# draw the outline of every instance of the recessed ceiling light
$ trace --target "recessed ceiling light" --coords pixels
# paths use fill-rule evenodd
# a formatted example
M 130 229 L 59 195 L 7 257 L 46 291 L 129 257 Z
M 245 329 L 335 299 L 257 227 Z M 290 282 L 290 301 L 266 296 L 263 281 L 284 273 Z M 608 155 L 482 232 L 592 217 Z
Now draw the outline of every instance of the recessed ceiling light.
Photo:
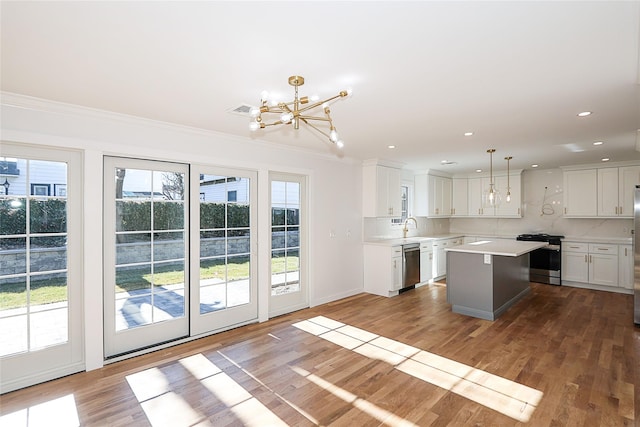
M 532 164 L 531 166 L 532 168 L 536 168 L 540 165 L 536 164 Z
M 476 172 L 478 173 L 482 172 L 482 169 L 477 169 Z
M 397 147 L 394 145 L 389 145 L 388 148 L 390 149 L 394 149 Z
M 599 146 L 597 145 L 603 145 L 604 142 L 602 141 L 595 141 L 597 142 L 593 142 L 593 145 Z
M 447 164 L 448 162 L 448 160 L 441 160 L 441 162 L 439 163 L 443 164 Z
M 610 160 L 609 158 L 602 158 L 601 160 L 604 162 L 606 162 Z
M 466 132 L 465 131 L 464 136 L 472 136 L 473 134 L 473 132 Z
M 593 113 L 590 111 L 583 111 L 585 112 L 581 112 L 576 115 L 579 117 L 585 117 L 590 115 Z

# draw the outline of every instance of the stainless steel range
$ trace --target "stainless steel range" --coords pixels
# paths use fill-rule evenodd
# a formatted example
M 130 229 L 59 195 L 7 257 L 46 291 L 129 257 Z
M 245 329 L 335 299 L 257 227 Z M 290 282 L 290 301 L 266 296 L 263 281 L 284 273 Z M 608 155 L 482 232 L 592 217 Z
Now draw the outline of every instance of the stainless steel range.
M 548 242 L 548 246 L 530 252 L 530 281 L 533 282 L 557 285 L 561 285 L 561 239 L 565 236 L 544 234 L 522 234 L 517 236 L 517 240 L 526 241 Z

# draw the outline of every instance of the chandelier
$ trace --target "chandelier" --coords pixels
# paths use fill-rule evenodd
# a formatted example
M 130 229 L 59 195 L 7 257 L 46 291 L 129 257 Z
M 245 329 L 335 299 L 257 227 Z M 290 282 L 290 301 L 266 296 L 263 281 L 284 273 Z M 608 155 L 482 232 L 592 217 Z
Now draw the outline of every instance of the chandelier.
M 299 97 L 298 88 L 304 84 L 304 78 L 300 76 L 292 76 L 288 78 L 288 83 L 295 88 L 294 99 L 290 102 L 274 102 L 268 100 L 268 93 L 264 92 L 261 95 L 261 106 L 252 108 L 250 113 L 253 118 L 249 125 L 250 131 L 255 131 L 259 129 L 263 129 L 269 126 L 293 124 L 294 129 L 299 129 L 301 122 L 305 123 L 318 132 L 328 138 L 330 142 L 340 148 L 344 146 L 343 142 L 339 137 L 330 115 L 329 103 L 339 98 L 347 97 L 351 92 L 347 90 L 341 91 L 336 95 L 324 100 L 319 100 L 315 97 Z M 309 115 L 311 110 L 321 106 L 324 116 L 317 116 Z M 268 123 L 264 121 L 263 116 L 269 114 L 277 115 L 277 119 Z M 324 130 L 316 125 L 323 122 L 328 129 Z

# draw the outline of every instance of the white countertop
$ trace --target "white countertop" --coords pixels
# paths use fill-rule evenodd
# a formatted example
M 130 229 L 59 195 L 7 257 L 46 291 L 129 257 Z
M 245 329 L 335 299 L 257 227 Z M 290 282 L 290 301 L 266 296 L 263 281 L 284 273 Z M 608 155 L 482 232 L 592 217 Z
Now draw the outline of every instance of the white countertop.
M 453 238 L 463 238 L 465 234 L 441 234 L 439 235 L 423 236 L 419 236 L 403 238 L 394 238 L 372 239 L 366 240 L 362 243 L 370 245 L 396 246 L 413 243 L 419 243 L 425 241 L 434 241 Z
M 450 247 L 445 249 L 446 251 L 483 254 L 516 257 L 527 253 L 542 247 L 547 246 L 547 242 L 537 242 L 510 240 L 497 240 L 495 241 L 485 240 L 457 246 Z
M 617 244 L 633 244 L 633 237 L 623 238 L 604 237 L 572 236 L 566 236 L 561 240 L 564 242 L 582 242 L 586 243 Z

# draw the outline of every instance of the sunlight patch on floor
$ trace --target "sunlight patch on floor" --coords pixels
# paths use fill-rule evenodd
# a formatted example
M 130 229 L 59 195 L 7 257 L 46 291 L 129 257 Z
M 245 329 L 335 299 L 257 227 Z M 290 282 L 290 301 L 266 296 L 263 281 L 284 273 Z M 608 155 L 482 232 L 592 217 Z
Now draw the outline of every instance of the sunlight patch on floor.
M 386 425 L 393 426 L 417 426 L 409 421 L 399 417 L 392 413 L 364 399 L 360 398 L 356 395 L 333 384 L 326 380 L 299 367 L 293 366 L 290 368 L 298 374 L 304 377 L 318 386 L 344 401 L 351 404 L 355 407 Z
M 386 362 L 402 372 L 457 394 L 501 413 L 521 422 L 528 422 L 542 398 L 543 393 L 537 390 L 473 367 L 455 361 L 369 332 L 322 316 L 318 316 L 292 325 L 293 326 L 369 358 Z
M 73 393 L 65 396 L 47 401 L 0 417 L 0 426 L 31 427 L 48 427 L 55 425 L 74 427 L 80 426 L 75 399 Z
M 186 425 L 212 425 L 211 420 L 188 403 L 189 394 L 181 390 L 173 390 L 170 381 L 162 370 L 154 367 L 127 376 L 126 379 L 133 392 L 145 413 L 150 424 L 155 427 Z M 196 354 L 177 361 L 192 377 L 199 381 L 203 387 L 216 402 L 222 402 L 242 425 L 249 426 L 287 426 L 284 422 L 251 394 L 202 354 Z M 197 398 L 196 402 L 200 404 L 208 397 L 201 395 L 202 390 L 194 393 Z

